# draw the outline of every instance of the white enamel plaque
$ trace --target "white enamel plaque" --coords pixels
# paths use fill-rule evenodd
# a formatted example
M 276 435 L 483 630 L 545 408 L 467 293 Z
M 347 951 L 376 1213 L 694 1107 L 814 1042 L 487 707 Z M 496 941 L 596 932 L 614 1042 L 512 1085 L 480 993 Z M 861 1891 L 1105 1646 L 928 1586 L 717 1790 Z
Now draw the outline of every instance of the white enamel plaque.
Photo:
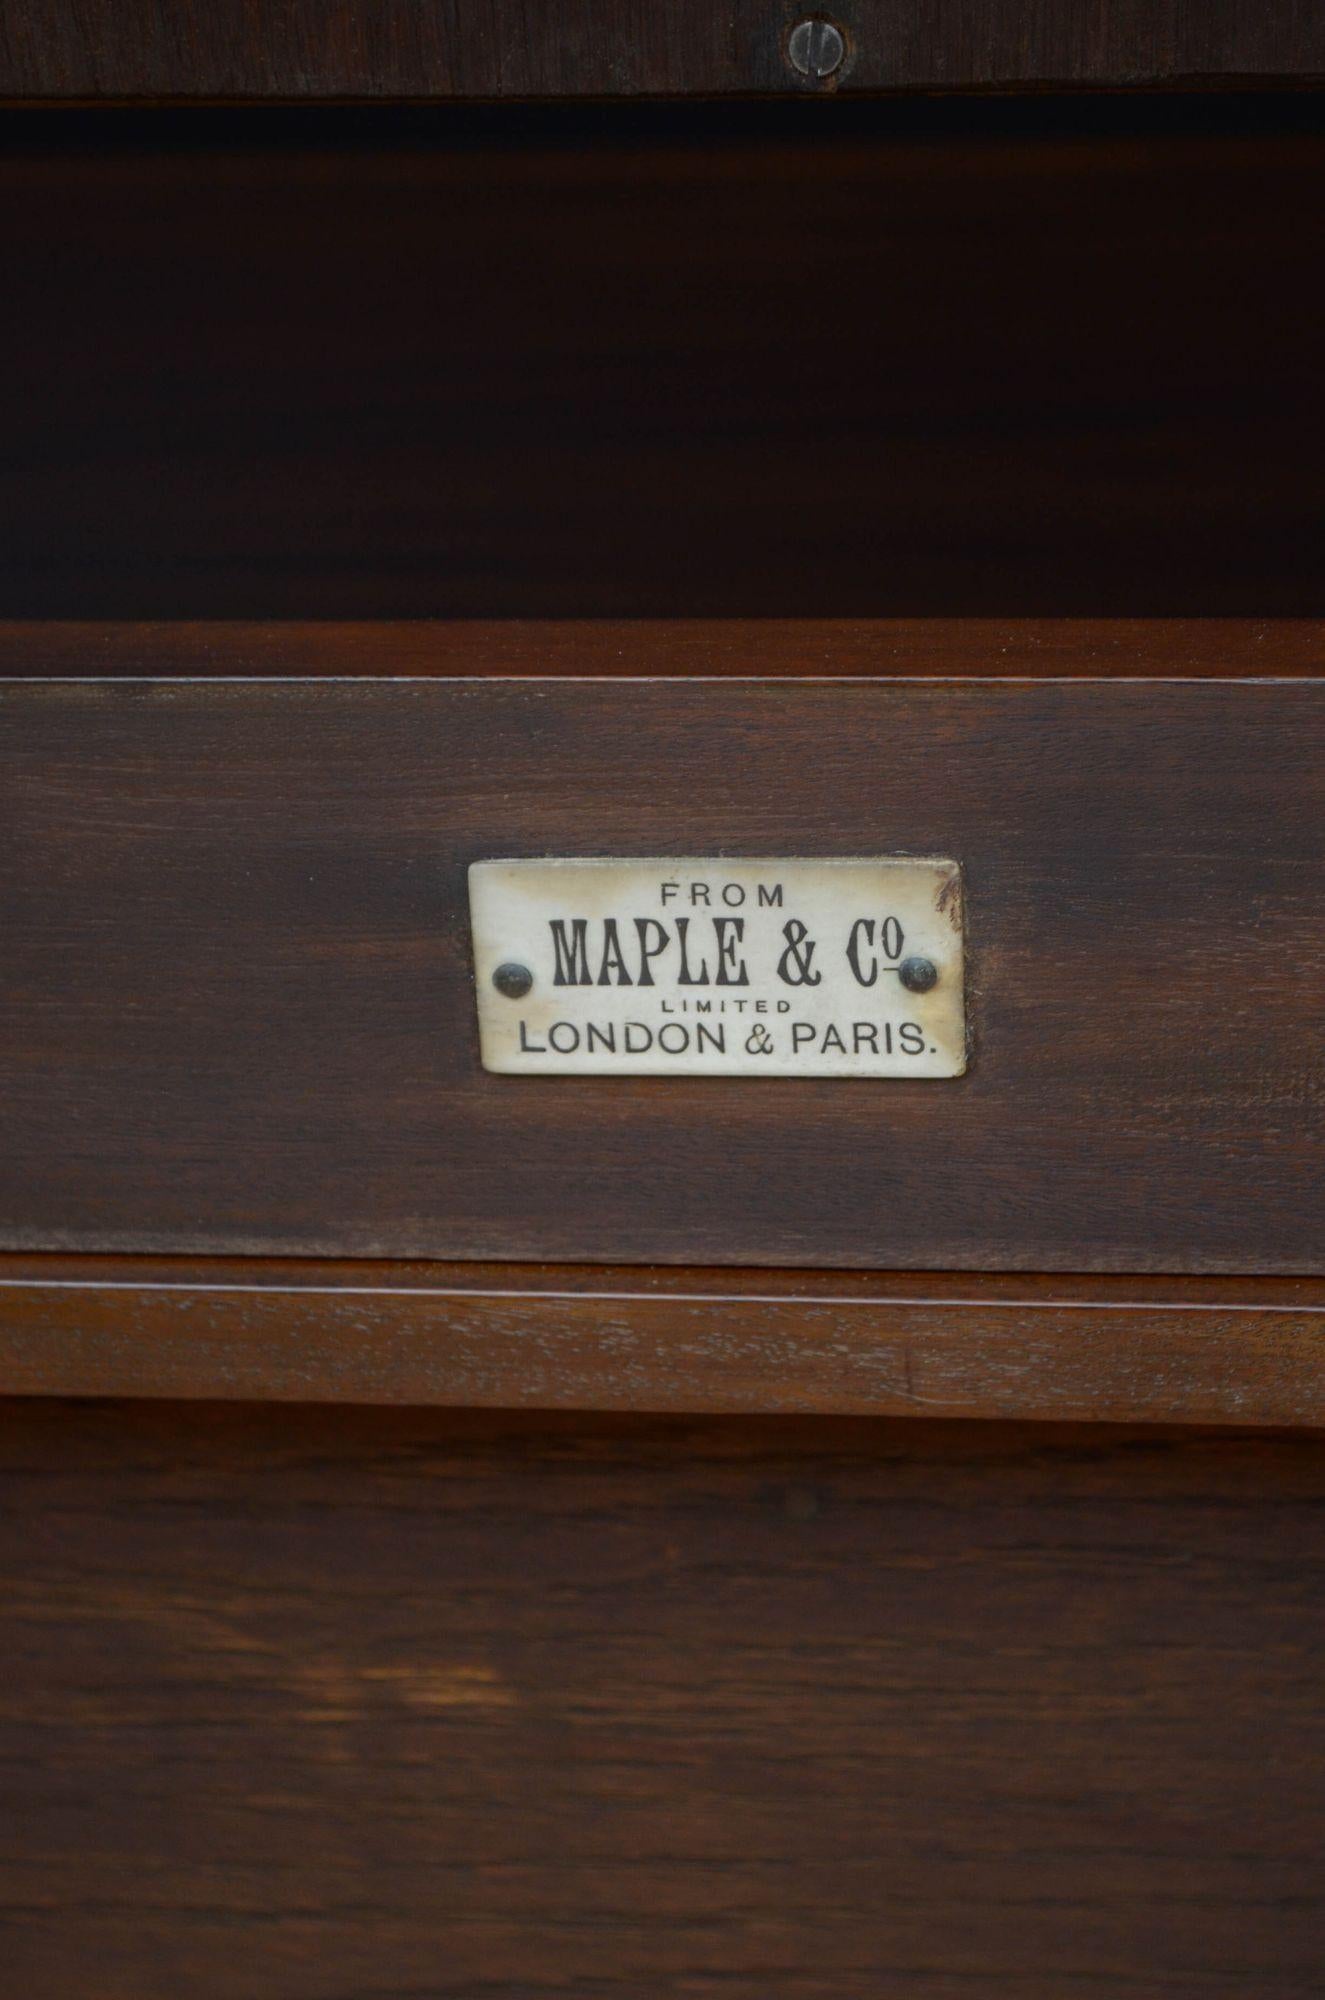
M 538 859 L 477 862 L 469 876 L 482 1061 L 486 1070 L 513 1074 L 898 1078 L 946 1078 L 961 1075 L 966 1064 L 961 879 L 958 864 L 946 859 L 888 857 L 825 859 Z

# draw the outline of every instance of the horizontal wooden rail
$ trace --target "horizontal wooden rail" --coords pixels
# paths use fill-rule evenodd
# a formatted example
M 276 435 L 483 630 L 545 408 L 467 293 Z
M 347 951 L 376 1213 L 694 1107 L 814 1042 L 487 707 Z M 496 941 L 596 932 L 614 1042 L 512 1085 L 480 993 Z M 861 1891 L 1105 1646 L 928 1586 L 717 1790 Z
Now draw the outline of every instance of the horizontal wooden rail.
M 690 1412 L 805 1412 L 1284 1426 L 1325 1425 L 1325 1280 L 1085 1278 L 498 1265 L 13 1255 L 0 1261 L 0 1393 L 244 1399 Z
M 422 679 L 793 681 L 1000 680 L 1293 680 L 1325 674 L 1325 619 L 1236 617 L 678 618 L 104 621 L 0 620 L 0 666 L 6 679 L 101 681 L 389 680 Z
M 178 0 L 166 9 L 149 0 L 27 0 L 0 29 L 0 92 L 15 98 L 448 99 L 612 97 L 1106 85 L 1121 86 L 1303 80 L 1325 68 L 1325 34 L 1315 10 L 1288 0 L 1222 0 L 1218 7 L 1159 0 L 1082 9 L 1071 0 L 1043 0 L 1033 9 L 1014 0 L 951 0 L 942 9 L 911 0 L 840 0 L 829 11 L 835 24 L 810 55 L 791 32 L 802 10 L 745 0 L 715 6 L 677 0 L 664 9 L 629 0 L 492 0 L 481 9 L 446 0 L 422 9 L 384 0 L 364 9 L 336 0 Z

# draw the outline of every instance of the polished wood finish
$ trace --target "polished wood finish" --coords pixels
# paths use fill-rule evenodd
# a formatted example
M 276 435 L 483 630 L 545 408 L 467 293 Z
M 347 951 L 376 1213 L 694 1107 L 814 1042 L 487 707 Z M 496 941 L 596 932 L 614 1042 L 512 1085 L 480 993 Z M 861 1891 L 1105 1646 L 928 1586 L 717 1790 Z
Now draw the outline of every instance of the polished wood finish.
M 0 316 L 0 616 L 46 618 L 734 617 L 1320 615 L 1325 381 L 1319 354 L 1324 147 L 1315 100 L 789 106 L 408 113 L 10 114 L 0 170 L 6 309 Z
M 7 1984 L 27 2000 L 339 2000 L 346 1995 L 598 1994 L 604 2000 L 785 2000 L 1091 2000 L 1103 1990 L 1130 2000 L 1301 2000 L 1319 1984 L 1322 1924 L 1325 1459 L 1315 1443 L 1271 1436 L 782 1420 L 754 1424 L 282 1409 L 9 1404 L 0 1423 L 1 1896 Z
M 12 1256 L 0 1260 L 0 1393 L 253 1399 L 626 1411 L 833 1413 L 1317 1427 L 1325 1425 L 1325 1284 L 1318 1280 L 1080 1278 L 502 1266 Z
M 786 59 L 786 36 L 806 10 L 785 0 L 671 0 L 666 9 L 642 0 L 487 0 L 484 6 L 441 0 L 423 11 L 400 0 L 375 0 L 367 7 L 332 0 L 84 0 L 75 10 L 57 0 L 26 0 L 6 14 L 0 34 L 0 93 L 19 98 L 481 98 L 761 92 L 813 88 Z M 847 58 L 822 88 L 845 91 L 1063 85 L 1206 85 L 1252 78 L 1305 80 L 1325 73 L 1325 33 L 1318 13 L 1288 0 L 1224 0 L 1218 7 L 1167 0 L 1108 0 L 1084 18 L 1077 0 L 1045 0 L 1033 10 L 1015 0 L 952 0 L 940 9 L 919 0 L 843 0 L 830 11 L 847 36 Z
M 1291 680 L 1325 678 L 1325 620 L 1253 618 L 982 618 L 961 619 L 718 619 L 514 621 L 510 620 L 125 622 L 0 621 L 0 679 L 105 680 L 421 679 L 734 680 Z
M 900 1268 L 1322 1272 L 1319 1014 L 1325 978 L 1325 684 L 1319 681 L 411 681 L 9 682 L 0 694 L 6 809 L 0 1068 L 8 1140 L 0 1164 L 0 1238 L 7 1247 Z M 489 1077 L 478 1066 L 464 870 L 480 856 L 683 853 L 946 853 L 965 869 L 972 1061 L 966 1078 L 941 1083 Z
M 0 1235 L 0 1416 L 0 1987 L 28 2000 L 1103 2000 L 1301 2000 L 1321 1986 L 1325 1461 L 1304 1428 L 1324 1417 L 1320 997 L 1325 988 L 1325 733 L 1319 549 L 1318 133 L 1287 93 L 1278 105 L 1179 104 L 585 112 L 6 120 L 0 609 L 34 621 L 2 635 L 0 771 Z M 961 1086 L 575 1084 L 483 1078 L 475 1063 L 462 870 L 476 852 L 951 847 L 969 871 L 974 1065 Z M 36 91 L 777 88 L 784 14 L 395 8 L 35 0 L 0 25 L 0 75 Z M 1315 33 L 1294 9 L 1020 7 L 852 10 L 844 90 L 1309 66 Z M 50 1243 L 227 1255 L 33 1254 Z M 407 1249 L 520 1262 L 398 1262 Z

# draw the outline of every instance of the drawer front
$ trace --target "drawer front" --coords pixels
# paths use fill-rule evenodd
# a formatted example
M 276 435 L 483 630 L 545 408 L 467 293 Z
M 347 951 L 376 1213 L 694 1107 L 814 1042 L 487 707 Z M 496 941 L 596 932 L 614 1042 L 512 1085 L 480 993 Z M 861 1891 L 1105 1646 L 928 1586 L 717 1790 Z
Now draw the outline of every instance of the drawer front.
M 1311 681 L 321 679 L 7 682 L 2 692 L 4 957 L 0 961 L 0 1075 L 7 1135 L 0 1166 L 0 1241 L 13 1248 L 1068 1270 L 1318 1272 L 1325 1268 L 1321 1118 L 1325 1005 L 1325 688 Z M 471 861 L 511 855 L 937 855 L 960 862 L 965 884 L 969 1069 L 945 1081 L 489 1075 L 480 1067 L 465 882 Z

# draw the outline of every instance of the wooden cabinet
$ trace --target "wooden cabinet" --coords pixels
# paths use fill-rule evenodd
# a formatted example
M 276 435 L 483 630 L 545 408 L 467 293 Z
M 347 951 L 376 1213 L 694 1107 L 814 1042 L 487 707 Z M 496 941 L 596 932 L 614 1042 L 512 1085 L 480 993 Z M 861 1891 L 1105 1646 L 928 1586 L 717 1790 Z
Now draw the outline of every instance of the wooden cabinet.
M 843 10 L 841 62 L 810 78 L 789 62 L 794 13 L 456 10 L 82 9 L 74 21 L 30 0 L 1 32 L 5 453 L 0 463 L 0 1604 L 0 1899 L 11 1978 L 30 2000 L 363 2000 L 388 1992 L 758 2000 L 1301 1997 L 1321 1985 L 1321 1449 L 1325 1404 L 1325 804 L 1319 361 L 1320 50 L 1296 8 L 1071 12 Z M 945 855 L 962 868 L 968 1066 L 947 1079 L 497 1076 L 480 1065 L 465 871 L 483 858 L 680 855 Z M 1183 93 L 1073 94 L 1063 86 L 1179 83 Z

